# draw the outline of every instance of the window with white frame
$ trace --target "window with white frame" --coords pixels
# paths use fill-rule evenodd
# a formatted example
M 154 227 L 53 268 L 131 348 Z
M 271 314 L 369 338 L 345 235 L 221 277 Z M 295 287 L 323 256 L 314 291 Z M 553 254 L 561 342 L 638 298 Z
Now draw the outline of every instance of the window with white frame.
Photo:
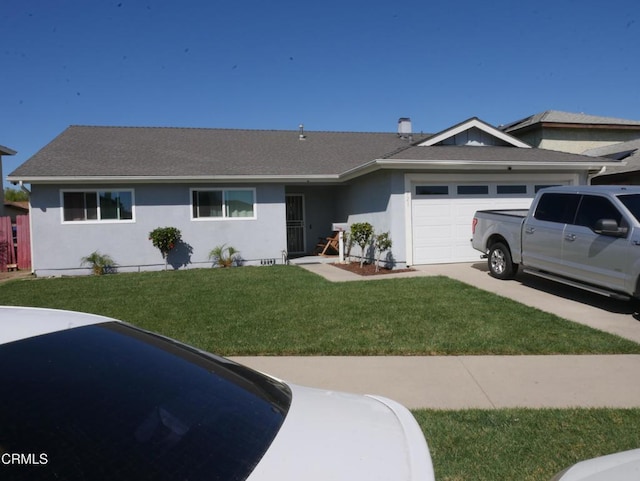
M 63 222 L 78 222 L 85 221 L 100 222 L 133 221 L 133 190 L 88 190 L 78 191 L 62 191 Z
M 231 188 L 227 189 L 192 189 L 192 218 L 197 219 L 216 219 L 255 218 L 255 189 L 249 188 Z

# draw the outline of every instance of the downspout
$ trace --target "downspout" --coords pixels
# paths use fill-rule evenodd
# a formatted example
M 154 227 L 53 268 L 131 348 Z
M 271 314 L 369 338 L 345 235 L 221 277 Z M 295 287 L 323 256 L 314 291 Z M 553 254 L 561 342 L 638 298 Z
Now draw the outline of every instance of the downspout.
M 592 181 L 593 178 L 599 175 L 601 175 L 605 173 L 607 169 L 607 167 L 606 166 L 602 166 L 600 170 L 597 173 L 589 175 L 588 178 L 588 184 L 591 185 Z
M 18 185 L 22 191 L 26 193 L 29 197 L 29 228 L 30 240 L 29 238 L 30 246 L 31 270 L 31 274 L 35 276 L 34 258 L 34 254 L 33 231 L 33 227 L 32 223 L 33 221 L 33 217 L 31 214 L 31 191 L 25 187 L 23 181 L 19 181 Z
M 30 196 L 31 192 L 31 191 L 24 186 L 24 182 L 23 181 L 19 181 L 19 185 L 20 189 L 28 195 Z

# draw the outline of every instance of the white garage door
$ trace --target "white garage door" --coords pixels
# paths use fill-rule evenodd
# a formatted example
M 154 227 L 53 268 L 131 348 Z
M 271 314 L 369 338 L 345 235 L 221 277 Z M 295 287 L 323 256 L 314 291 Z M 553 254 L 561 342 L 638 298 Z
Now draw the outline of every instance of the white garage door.
M 527 183 L 481 183 L 475 182 L 459 183 L 431 183 L 427 181 L 412 183 L 411 219 L 412 225 L 413 263 L 417 265 L 428 264 L 476 261 L 480 259 L 480 253 L 471 248 L 470 244 L 472 219 L 475 211 L 486 209 L 525 209 L 529 207 L 537 189 L 551 184 Z

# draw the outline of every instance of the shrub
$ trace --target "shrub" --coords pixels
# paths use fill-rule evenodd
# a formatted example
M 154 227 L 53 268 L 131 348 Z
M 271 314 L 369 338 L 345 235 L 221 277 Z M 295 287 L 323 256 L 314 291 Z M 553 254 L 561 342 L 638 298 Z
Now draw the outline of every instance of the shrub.
M 167 267 L 167 258 L 169 253 L 181 240 L 181 231 L 174 227 L 159 227 L 149 233 L 149 238 L 154 246 L 159 249 L 165 262 L 165 270 Z
M 209 259 L 213 260 L 215 264 L 221 267 L 232 267 L 235 263 L 236 265 L 239 258 L 239 251 L 234 248 L 234 247 L 223 244 L 212 249 L 209 254 Z
M 365 259 L 365 248 L 370 242 L 372 238 L 373 234 L 373 228 L 371 224 L 367 222 L 361 223 L 355 223 L 351 225 L 350 230 L 350 237 L 352 241 L 360 246 L 361 250 L 361 257 L 360 266 L 362 269 Z
M 380 259 L 382 253 L 388 250 L 392 247 L 392 242 L 390 237 L 389 232 L 385 232 L 378 235 L 374 236 L 373 244 L 376 255 L 376 272 L 379 271 Z
M 112 258 L 108 255 L 104 254 L 101 254 L 97 251 L 93 251 L 90 255 L 86 256 L 81 259 L 81 265 L 89 265 L 93 271 L 94 275 L 102 275 L 112 271 L 115 268 L 116 264 Z

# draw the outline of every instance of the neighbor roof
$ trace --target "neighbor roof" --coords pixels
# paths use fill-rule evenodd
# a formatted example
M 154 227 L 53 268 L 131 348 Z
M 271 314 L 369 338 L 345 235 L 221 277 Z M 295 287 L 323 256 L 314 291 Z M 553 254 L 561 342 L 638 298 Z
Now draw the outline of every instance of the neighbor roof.
M 15 155 L 17 152 L 12 149 L 9 148 L 2 145 L 0 145 L 0 155 Z
M 557 127 L 584 126 L 614 127 L 625 128 L 640 129 L 640 121 L 631 120 L 609 117 L 598 116 L 581 113 L 575 113 L 553 110 L 548 110 L 499 127 L 506 132 L 512 132 L 529 128 L 541 124 L 547 126 L 552 125 Z
M 616 173 L 640 171 L 640 139 L 624 142 L 588 150 L 584 152 L 585 155 L 596 156 L 624 160 L 626 165 L 622 166 L 614 166 L 608 167 L 604 174 L 605 175 Z
M 402 167 L 405 163 L 412 168 L 430 168 L 436 165 L 458 165 L 504 163 L 536 165 L 575 166 L 598 168 L 603 164 L 618 164 L 610 160 L 531 148 L 505 147 L 417 146 L 429 136 L 413 134 L 410 140 L 391 133 L 306 132 L 302 140 L 298 131 L 133 127 L 111 127 L 71 126 L 8 176 L 10 181 L 39 182 L 81 182 L 230 180 L 271 181 L 275 180 L 332 182 L 345 180 L 379 168 Z

